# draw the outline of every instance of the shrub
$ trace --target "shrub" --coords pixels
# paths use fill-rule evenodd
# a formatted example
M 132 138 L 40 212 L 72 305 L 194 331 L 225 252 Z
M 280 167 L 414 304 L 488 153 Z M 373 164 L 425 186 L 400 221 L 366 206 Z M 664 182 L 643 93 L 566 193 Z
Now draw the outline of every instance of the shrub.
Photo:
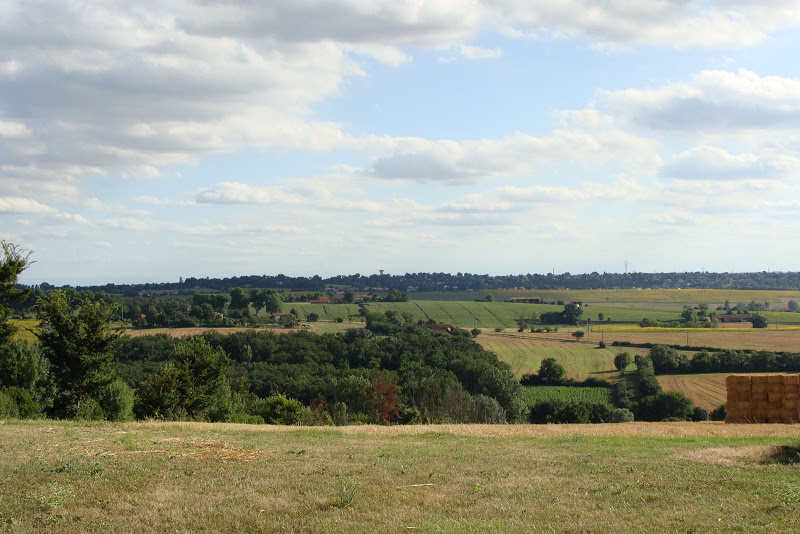
M 128 421 L 133 419 L 133 415 L 134 395 L 132 390 L 126 383 L 119 379 L 113 382 L 101 393 L 100 404 L 104 412 L 106 418 L 111 421 Z
M 75 415 L 75 419 L 87 421 L 102 421 L 105 416 L 104 412 L 97 400 L 88 397 L 78 404 Z
M 711 421 L 724 421 L 726 417 L 726 409 L 725 404 L 723 404 L 712 410 L 709 414 Z
M 15 401 L 4 391 L 0 391 L 0 417 L 17 418 L 19 417 L 19 413 L 17 405 Z
M 625 408 L 617 408 L 610 411 L 609 422 L 614 423 L 634 422 L 634 415 L 629 409 Z
M 498 401 L 494 398 L 479 394 L 472 397 L 472 413 L 471 422 L 475 423 L 492 424 L 502 424 L 506 423 L 506 415 L 505 411 L 500 405 Z
M 271 424 L 292 425 L 300 424 L 303 418 L 305 408 L 301 402 L 297 400 L 289 398 L 282 394 L 267 397 L 264 401 L 263 408 L 263 413 L 257 414 L 262 416 L 265 421 Z
M 331 417 L 334 425 L 339 426 L 346 426 L 349 422 L 349 417 L 347 404 L 343 402 L 335 402 L 330 408 Z
M 691 421 L 705 421 L 709 420 L 709 412 L 701 407 L 694 407 L 692 414 Z

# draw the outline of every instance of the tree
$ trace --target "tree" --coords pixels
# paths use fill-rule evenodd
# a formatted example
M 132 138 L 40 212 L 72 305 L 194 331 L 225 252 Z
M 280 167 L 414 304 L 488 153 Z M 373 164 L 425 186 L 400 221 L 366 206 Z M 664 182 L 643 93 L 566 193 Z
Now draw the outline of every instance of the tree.
M 585 333 L 583 330 L 575 330 L 577 331 L 573 331 L 571 335 L 578 341 L 584 337 Z
M 234 310 L 239 310 L 246 309 L 248 306 L 250 301 L 248 296 L 244 290 L 240 288 L 233 288 L 230 292 L 230 298 L 229 309 Z
M 274 290 L 270 289 L 265 292 L 265 308 L 267 313 L 272 314 L 280 312 L 282 308 L 282 301 L 279 294 Z
M 266 303 L 266 294 L 259 289 L 254 289 L 249 296 L 249 300 L 253 307 L 255 311 L 256 317 L 261 308 L 265 307 Z
M 569 303 L 564 306 L 563 314 L 564 316 L 564 324 L 578 324 L 583 311 L 580 305 L 573 303 Z
M 751 321 L 753 328 L 767 328 L 768 324 L 768 320 L 764 317 L 758 314 L 753 316 Z
M 344 301 L 347 303 L 354 303 L 356 298 L 356 294 L 354 290 L 352 289 L 347 289 L 344 294 Z
M 80 412 L 82 403 L 89 401 L 100 402 L 107 396 L 106 391 L 116 378 L 113 361 L 112 343 L 119 337 L 119 333 L 112 330 L 107 320 L 112 309 L 101 302 L 92 302 L 87 298 L 82 299 L 72 306 L 63 290 L 54 290 L 37 302 L 37 316 L 43 323 L 37 334 L 43 353 L 49 361 L 56 388 L 55 399 L 52 408 L 52 416 L 73 418 Z
M 139 417 L 157 417 L 169 419 L 187 419 L 223 421 L 229 417 L 232 410 L 232 397 L 227 375 L 229 360 L 224 351 L 215 349 L 202 337 L 193 337 L 189 341 L 181 343 L 175 347 L 176 362 L 170 362 L 140 388 L 136 412 Z
M 794 312 L 798 310 L 798 302 L 794 300 L 790 300 L 787 305 L 787 306 L 789 310 Z
M 626 352 L 623 352 L 616 355 L 614 359 L 614 364 L 616 368 L 620 371 L 624 371 L 632 361 L 630 353 Z
M 557 384 L 564 380 L 566 373 L 564 367 L 554 358 L 546 358 L 541 361 L 538 376 L 543 384 Z
M 653 363 L 654 372 L 657 374 L 663 374 L 671 372 L 686 370 L 689 366 L 689 362 L 687 357 L 668 345 L 655 345 L 650 350 L 650 358 Z
M 15 327 L 9 322 L 9 304 L 24 299 L 27 295 L 27 291 L 16 290 L 16 285 L 21 274 L 31 263 L 30 257 L 31 252 L 5 241 L 0 241 L 0 277 L 0 346 L 10 341 L 15 331 Z

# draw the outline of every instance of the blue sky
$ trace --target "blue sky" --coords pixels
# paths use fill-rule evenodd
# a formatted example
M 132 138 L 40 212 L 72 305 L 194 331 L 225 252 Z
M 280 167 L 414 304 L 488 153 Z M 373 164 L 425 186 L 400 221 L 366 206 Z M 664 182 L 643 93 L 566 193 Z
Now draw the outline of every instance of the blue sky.
M 333 0 L 260 3 L 251 1 L 99 2 L 0 2 L 0 238 L 34 251 L 35 262 L 23 276 L 24 283 L 75 284 L 177 280 L 180 276 L 296 275 L 434 271 L 488 273 L 623 271 L 711 271 L 798 270 L 800 252 L 793 244 L 800 229 L 800 66 L 800 1 L 620 1 L 588 3 L 577 0 L 408 1 Z

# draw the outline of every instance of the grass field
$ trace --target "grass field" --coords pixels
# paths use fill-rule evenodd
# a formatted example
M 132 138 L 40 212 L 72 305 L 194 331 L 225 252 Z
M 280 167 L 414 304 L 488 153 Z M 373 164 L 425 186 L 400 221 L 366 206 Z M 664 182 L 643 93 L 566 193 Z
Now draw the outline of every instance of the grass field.
M 172 532 L 440 532 L 787 532 L 800 530 L 800 494 L 797 465 L 778 463 L 775 458 L 796 457 L 798 428 L 787 425 L 724 425 L 717 423 L 634 423 L 611 425 L 550 425 L 351 427 L 325 429 L 185 423 L 142 423 L 118 425 L 40 421 L 0 424 L 0 530 L 17 533 Z
M 583 380 L 591 376 L 601 378 L 616 375 L 613 359 L 620 350 L 609 348 L 601 349 L 592 343 L 570 341 L 566 338 L 573 339 L 568 333 L 564 339 L 555 339 L 538 334 L 521 334 L 513 333 L 499 334 L 493 333 L 479 335 L 475 340 L 486 349 L 495 353 L 499 359 L 509 364 L 516 376 L 538 372 L 541 360 L 550 357 L 555 358 L 567 371 L 568 378 Z

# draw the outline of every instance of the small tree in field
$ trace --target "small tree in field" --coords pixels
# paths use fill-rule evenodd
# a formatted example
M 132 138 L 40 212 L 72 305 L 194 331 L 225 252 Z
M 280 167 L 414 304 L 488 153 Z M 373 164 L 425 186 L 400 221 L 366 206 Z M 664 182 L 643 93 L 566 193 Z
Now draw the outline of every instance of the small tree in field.
M 616 368 L 620 371 L 624 371 L 632 361 L 631 355 L 627 352 L 623 352 L 616 355 L 614 359 L 614 364 Z
M 576 330 L 571 334 L 576 340 L 577 341 L 583 338 L 585 334 L 585 332 L 581 330 Z
M 546 358 L 541 361 L 538 376 L 540 380 L 543 384 L 556 384 L 564 380 L 566 373 L 564 367 L 554 358 Z

